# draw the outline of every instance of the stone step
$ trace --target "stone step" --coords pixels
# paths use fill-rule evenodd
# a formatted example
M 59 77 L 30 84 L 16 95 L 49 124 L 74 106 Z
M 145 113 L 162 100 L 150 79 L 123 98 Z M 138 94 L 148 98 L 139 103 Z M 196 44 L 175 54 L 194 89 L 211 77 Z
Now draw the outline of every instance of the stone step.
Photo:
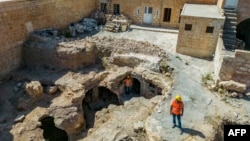
M 226 16 L 225 22 L 237 22 L 237 17 L 234 17 Z
M 233 45 L 237 44 L 236 43 L 236 40 L 234 39 L 227 39 L 223 38 L 223 40 L 224 44 Z
M 224 15 L 226 16 L 237 17 L 237 13 L 225 12 Z
M 229 44 L 225 44 L 224 42 L 225 49 L 234 50 L 236 47 L 236 45 Z
M 223 11 L 224 9 L 224 13 L 237 13 L 237 11 L 233 9 L 229 8 L 224 8 Z
M 223 30 L 223 34 L 235 34 L 236 36 L 236 30 Z
M 224 26 L 236 26 L 237 24 L 237 22 L 235 21 L 225 21 Z
M 236 26 L 233 26 L 225 25 L 223 29 L 224 30 L 235 30 L 236 32 Z
M 236 39 L 236 35 L 234 34 L 224 34 L 223 33 L 222 38 L 229 39 Z

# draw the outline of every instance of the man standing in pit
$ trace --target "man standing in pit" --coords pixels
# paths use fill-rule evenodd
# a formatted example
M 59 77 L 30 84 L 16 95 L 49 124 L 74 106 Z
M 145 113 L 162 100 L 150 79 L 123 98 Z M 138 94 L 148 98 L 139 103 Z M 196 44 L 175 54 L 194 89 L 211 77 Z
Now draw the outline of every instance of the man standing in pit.
M 130 76 L 126 76 L 128 77 L 124 80 L 125 94 L 128 95 L 131 93 L 132 85 L 132 80 Z

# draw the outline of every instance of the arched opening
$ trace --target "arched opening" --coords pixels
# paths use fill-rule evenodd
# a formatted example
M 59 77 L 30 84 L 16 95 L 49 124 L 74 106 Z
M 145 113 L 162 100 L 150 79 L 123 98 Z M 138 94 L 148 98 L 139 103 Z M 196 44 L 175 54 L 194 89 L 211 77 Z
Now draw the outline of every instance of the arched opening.
M 156 86 L 152 83 L 148 83 L 147 92 L 145 96 L 145 97 L 149 99 L 157 95 L 162 95 L 162 92 L 161 94 L 162 90 L 160 87 Z
M 85 97 L 82 102 L 83 112 L 84 110 L 84 115 L 86 122 L 86 129 L 89 129 L 93 127 L 94 125 L 95 117 L 95 113 L 100 110 L 104 108 L 107 108 L 110 104 L 119 105 L 120 105 L 117 95 L 105 87 L 99 87 L 89 90 L 85 95 Z
M 123 91 L 122 93 L 131 97 L 132 96 L 140 96 L 141 90 L 141 84 L 139 80 L 130 76 L 129 78 L 130 78 L 132 83 L 131 88 L 129 92 L 126 91 L 126 81 L 127 77 L 120 81 L 120 86 L 123 85 Z
M 133 84 L 134 82 L 132 90 L 134 95 L 140 95 L 141 89 L 141 85 L 140 81 L 134 78 L 133 79 Z
M 63 130 L 60 129 L 55 126 L 54 119 L 53 117 L 46 117 L 40 120 L 42 124 L 43 125 L 39 128 L 43 129 L 43 135 L 45 140 L 54 141 L 68 141 L 68 137 L 67 133 Z
M 105 87 L 99 87 L 99 99 L 104 101 L 105 105 L 103 106 L 106 107 L 110 104 L 120 105 L 119 104 L 119 100 L 117 95 Z
M 237 25 L 236 29 L 237 33 L 236 31 L 236 37 L 241 40 L 245 42 L 245 50 L 250 50 L 250 18 L 247 19 L 241 22 Z

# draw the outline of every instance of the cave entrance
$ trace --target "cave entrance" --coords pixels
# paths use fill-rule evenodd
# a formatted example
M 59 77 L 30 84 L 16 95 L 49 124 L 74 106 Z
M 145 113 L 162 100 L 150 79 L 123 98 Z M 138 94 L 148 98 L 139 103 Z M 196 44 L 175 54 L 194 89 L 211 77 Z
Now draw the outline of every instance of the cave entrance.
M 82 102 L 83 112 L 84 110 L 84 115 L 86 122 L 86 129 L 92 128 L 94 125 L 95 117 L 95 113 L 100 110 L 104 108 L 107 108 L 110 104 L 119 105 L 120 105 L 117 95 L 105 87 L 95 87 L 97 88 L 90 89 L 85 95 L 85 97 Z
M 162 95 L 161 91 L 162 93 L 162 89 L 161 88 L 157 86 L 152 83 L 148 83 L 148 91 L 146 95 L 144 96 L 148 99 L 149 99 L 157 95 Z
M 40 120 L 42 124 L 43 125 L 39 128 L 43 129 L 43 133 L 44 139 L 51 141 L 68 141 L 68 137 L 67 133 L 63 130 L 60 129 L 55 126 L 54 119 L 53 117 L 46 117 Z
M 236 35 L 236 36 L 239 40 L 240 39 L 245 42 L 245 48 L 243 49 L 248 50 L 250 50 L 250 18 L 247 19 L 239 23 L 236 27 L 236 32 L 237 30 Z

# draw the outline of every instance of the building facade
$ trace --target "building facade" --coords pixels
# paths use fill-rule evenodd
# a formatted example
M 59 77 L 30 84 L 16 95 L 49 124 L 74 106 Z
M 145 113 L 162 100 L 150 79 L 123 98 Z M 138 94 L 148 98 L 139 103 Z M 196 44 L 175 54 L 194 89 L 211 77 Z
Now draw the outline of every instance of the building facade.
M 185 4 L 183 10 L 181 14 L 181 22 L 180 24 L 178 38 L 176 50 L 179 53 L 195 57 L 204 58 L 208 58 L 213 57 L 216 49 L 218 38 L 224 24 L 225 18 L 216 5 L 193 4 Z
M 156 26 L 160 27 L 177 28 L 179 27 L 180 21 L 180 15 L 182 10 L 185 3 L 202 4 L 210 4 L 215 5 L 217 4 L 217 0 L 132 0 L 134 1 L 126 0 L 97 0 L 97 6 L 100 11 L 110 14 L 122 14 L 126 16 L 131 19 L 134 24 L 140 24 Z

